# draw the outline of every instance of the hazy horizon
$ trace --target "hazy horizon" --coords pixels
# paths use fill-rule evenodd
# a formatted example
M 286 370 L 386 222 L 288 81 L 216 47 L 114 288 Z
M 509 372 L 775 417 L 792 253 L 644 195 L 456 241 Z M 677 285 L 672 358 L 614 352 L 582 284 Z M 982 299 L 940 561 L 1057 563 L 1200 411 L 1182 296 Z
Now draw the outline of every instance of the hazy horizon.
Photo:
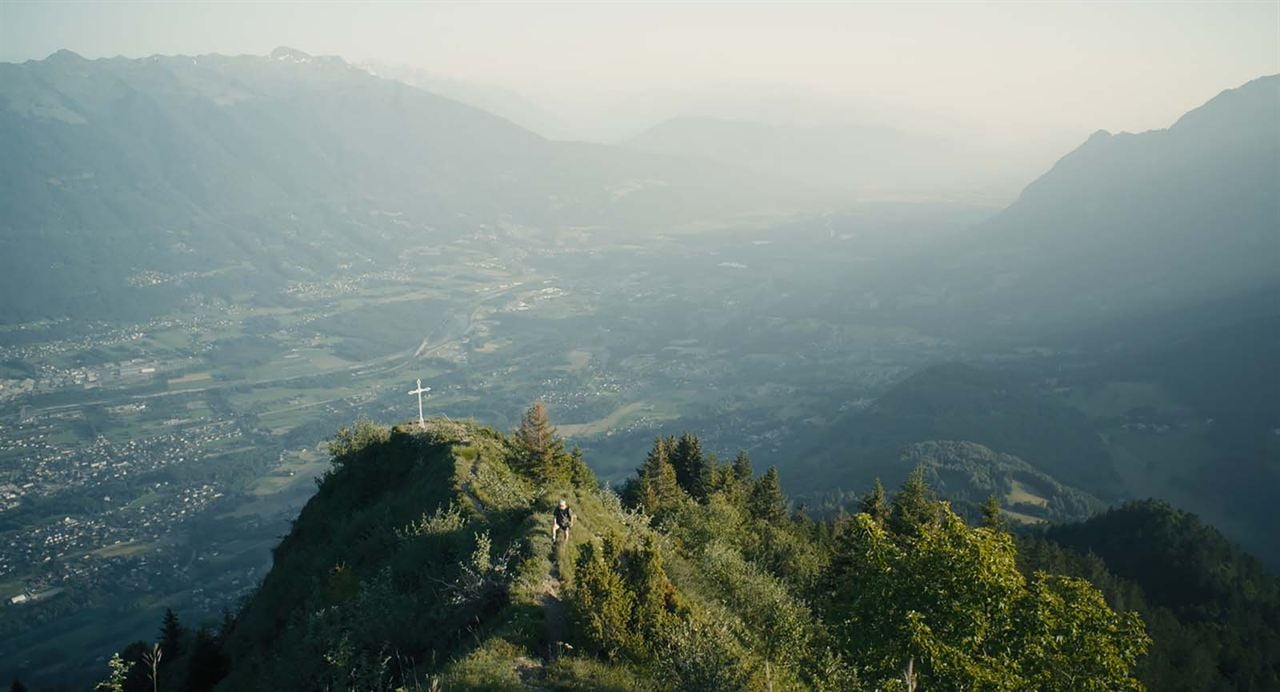
M 800 125 L 840 124 L 889 125 L 902 130 L 1019 141 L 1020 146 L 1053 151 L 1097 129 L 1137 132 L 1167 127 L 1180 115 L 1226 89 L 1280 70 L 1277 48 L 1280 3 L 1011 4 L 752 4 L 744 6 L 607 4 L 309 4 L 305 22 L 296 20 L 297 3 L 5 3 L 0 6 L 0 60 L 17 62 L 68 49 L 89 58 L 162 54 L 264 54 L 283 44 L 309 53 L 338 55 L 351 62 L 410 66 L 439 78 L 515 93 L 559 121 L 554 135 L 601 141 L 620 140 L 672 116 L 711 116 Z

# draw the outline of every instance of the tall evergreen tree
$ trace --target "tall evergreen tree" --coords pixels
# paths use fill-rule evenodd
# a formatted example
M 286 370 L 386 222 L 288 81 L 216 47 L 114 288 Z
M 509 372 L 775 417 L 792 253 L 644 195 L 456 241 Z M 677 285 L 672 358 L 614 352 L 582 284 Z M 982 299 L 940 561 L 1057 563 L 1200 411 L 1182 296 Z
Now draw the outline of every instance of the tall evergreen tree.
M 10 692 L 27 692 L 27 687 L 19 680 L 15 678 L 11 683 Z
M 1008 527 L 999 502 L 995 495 L 991 495 L 982 505 L 981 510 L 982 526 L 994 530 L 1005 531 Z
M 870 515 L 876 522 L 883 525 L 887 518 L 889 511 L 886 501 L 885 489 L 877 476 L 872 490 L 859 500 L 859 512 Z
M 709 466 L 708 461 L 703 455 L 699 438 L 688 432 L 684 432 L 676 443 L 671 455 L 671 462 L 675 470 L 678 483 L 685 491 L 697 500 L 705 500 L 711 489 L 714 482 L 713 471 Z
M 714 454 L 706 454 L 704 458 L 695 484 L 699 499 L 704 502 L 715 492 L 723 486 L 723 477 L 727 467 L 719 462 L 718 457 Z
M 745 450 L 739 450 L 732 464 L 732 472 L 734 476 L 738 481 L 743 482 L 749 481 L 755 476 L 749 456 Z
M 771 466 L 767 472 L 757 481 L 752 490 L 748 500 L 748 506 L 752 515 L 761 520 L 776 523 L 785 520 L 787 516 L 787 501 L 781 489 L 777 471 L 775 466 Z
M 163 618 L 159 641 L 163 662 L 171 662 L 177 659 L 184 649 L 185 630 L 181 625 L 175 612 L 171 608 L 166 608 Z
M 916 467 L 908 477 L 899 491 L 894 495 L 888 520 L 888 528 L 899 535 L 918 535 L 922 526 L 930 524 L 937 520 L 939 507 L 934 500 L 933 494 L 924 481 L 923 467 Z
M 556 429 L 551 423 L 545 407 L 541 401 L 535 401 L 524 414 L 515 435 L 516 440 L 521 449 L 521 462 L 525 471 L 547 478 L 560 478 L 565 475 L 561 462 L 565 455 L 563 442 Z
M 658 437 L 638 472 L 639 494 L 639 503 L 646 513 L 655 514 L 664 508 L 672 507 L 679 499 L 682 493 L 678 483 L 675 470 L 670 460 L 670 451 L 673 444 L 670 438 Z
M 586 463 L 581 448 L 576 445 L 569 453 L 568 465 L 570 478 L 575 486 L 579 488 L 593 489 L 597 487 L 598 482 L 594 473 Z

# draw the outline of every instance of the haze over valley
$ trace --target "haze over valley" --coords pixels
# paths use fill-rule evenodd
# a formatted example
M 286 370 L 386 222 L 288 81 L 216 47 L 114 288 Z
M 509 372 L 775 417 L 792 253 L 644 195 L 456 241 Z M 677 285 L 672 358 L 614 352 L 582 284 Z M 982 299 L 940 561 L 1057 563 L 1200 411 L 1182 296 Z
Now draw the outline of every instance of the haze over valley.
M 378 49 L 331 39 L 332 8 L 316 10 L 311 44 L 250 50 L 259 33 L 224 33 L 229 49 L 211 49 L 187 28 L 189 49 L 151 52 L 101 41 L 76 22 L 60 34 L 48 9 L 15 3 L 0 13 L 0 281 L 0 680 L 80 690 L 105 677 L 110 654 L 153 634 L 167 608 L 191 624 L 223 621 L 233 689 L 283 673 L 253 638 L 290 607 L 308 556 L 339 548 L 307 532 L 324 506 L 342 515 L 362 482 L 384 494 L 367 516 L 431 515 L 385 477 L 352 466 L 366 444 L 442 517 L 468 497 L 497 542 L 556 485 L 513 461 L 512 497 L 484 495 L 518 445 L 489 430 L 513 430 L 532 401 L 542 402 L 567 446 L 607 492 L 573 474 L 567 489 L 589 522 L 626 514 L 646 452 L 687 431 L 726 465 L 744 450 L 757 472 L 776 466 L 785 517 L 822 552 L 826 522 L 864 508 L 867 490 L 924 481 L 959 517 L 978 524 L 990 497 L 1018 541 L 1020 565 L 1088 578 L 1114 609 L 1139 611 L 1155 643 L 1133 674 L 1151 689 L 1265 689 L 1278 676 L 1280 481 L 1280 73 L 1275 6 L 1238 5 L 1273 21 L 1269 36 L 1242 29 L 1235 53 L 1227 49 L 1235 20 L 1213 14 L 1215 31 L 1188 39 L 1223 51 L 1204 64 L 1115 65 L 1116 74 L 1151 73 L 1119 100 L 1117 78 L 1091 71 L 1096 54 L 1124 55 L 1106 30 L 1074 74 L 1045 47 L 1043 80 L 1075 95 L 1096 79 L 1088 117 L 1009 102 L 968 105 L 956 85 L 916 93 L 917 68 L 902 66 L 902 94 L 861 73 L 847 92 L 816 66 L 749 84 L 729 66 L 720 83 L 700 58 L 664 92 L 650 73 L 620 61 L 611 92 L 568 70 L 540 82 L 518 66 L 415 61 L 406 37 Z M 624 536 L 669 531 L 672 589 L 698 601 L 678 570 L 714 553 L 692 516 L 641 500 L 656 528 L 617 524 Z M 1183 548 L 1206 566 L 1230 564 L 1239 597 L 1212 592 L 1216 616 L 1147 572 Z M 358 419 L 416 426 L 414 381 L 431 388 L 422 404 L 439 425 L 428 437 L 455 457 L 409 451 L 405 425 L 356 444 L 334 432 Z M 1156 46 L 1190 8 L 1113 6 L 1123 26 L 1153 28 L 1137 44 Z M 739 545 L 745 559 L 818 609 L 802 555 L 779 567 Z M 758 7 L 710 34 L 728 57 L 766 23 Z M 631 41 L 631 6 L 585 8 L 579 20 Z M 1097 18 L 1048 5 L 1040 16 L 1081 37 Z M 689 32 L 733 13 L 697 5 L 686 17 Z M 437 497 L 426 471 L 459 475 L 457 496 Z M 1214 663 L 1184 661 L 1208 636 L 1223 637 Z M 803 6 L 778 36 L 804 36 L 816 6 Z M 1133 564 L 1114 535 L 1145 542 L 1149 563 Z M 897 10 L 861 8 L 867 22 L 899 27 Z M 679 478 L 692 500 L 714 511 L 711 491 Z M 741 683 L 774 680 L 772 653 Z M 365 590 L 382 563 L 351 560 Z M 819 685 L 803 663 L 790 663 L 797 689 Z M 1108 122 L 1157 119 L 1139 132 L 1107 131 Z M 1022 17 L 1012 5 L 982 5 L 971 14 Z M 649 659 L 617 644 L 639 680 Z M 169 6 L 138 16 L 186 27 Z M 927 41 L 937 29 L 928 23 L 896 35 Z M 944 44 L 913 54 L 941 68 Z M 472 15 L 438 17 L 465 36 Z M 856 7 L 831 6 L 832 22 L 852 21 Z M 377 4 L 353 15 L 363 23 L 392 9 Z M 1160 520 L 1160 541 L 1132 527 Z M 137 46 L 169 45 L 140 28 Z M 683 50 L 649 57 L 655 72 Z M 1025 67 L 1008 67 L 1008 83 L 1023 84 Z M 995 46 L 1024 40 L 993 29 Z M 443 680 L 469 679 L 440 661 Z M 63 35 L 57 51 L 28 53 Z

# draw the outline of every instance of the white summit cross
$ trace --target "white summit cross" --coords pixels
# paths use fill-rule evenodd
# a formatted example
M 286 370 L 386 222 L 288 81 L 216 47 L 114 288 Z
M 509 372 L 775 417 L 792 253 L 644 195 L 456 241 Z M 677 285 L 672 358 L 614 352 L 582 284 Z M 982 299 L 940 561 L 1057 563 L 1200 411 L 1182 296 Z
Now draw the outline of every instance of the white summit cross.
M 422 399 L 422 395 L 430 391 L 430 387 L 422 387 L 421 379 L 417 379 L 417 388 L 408 392 L 409 395 L 417 395 L 418 399 L 419 417 L 420 426 L 425 430 L 425 419 L 423 414 Z

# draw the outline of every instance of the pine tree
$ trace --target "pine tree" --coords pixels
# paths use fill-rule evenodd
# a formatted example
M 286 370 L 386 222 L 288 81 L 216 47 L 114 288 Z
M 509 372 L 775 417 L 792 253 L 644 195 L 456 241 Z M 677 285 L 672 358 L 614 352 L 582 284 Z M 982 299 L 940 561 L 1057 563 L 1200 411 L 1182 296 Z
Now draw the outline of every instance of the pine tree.
M 889 511 L 886 501 L 886 495 L 885 490 L 878 476 L 871 492 L 861 498 L 859 502 L 859 512 L 870 515 L 876 522 L 883 525 L 887 518 Z
M 185 631 L 181 625 L 177 616 L 172 609 L 166 608 L 163 618 L 160 636 L 160 647 L 162 656 L 161 660 L 167 662 L 175 661 L 183 651 L 184 645 Z
M 786 499 L 781 489 L 776 467 L 772 465 L 767 472 L 758 480 L 752 489 L 748 502 L 748 507 L 751 514 L 758 519 L 769 522 L 776 523 L 785 520 L 787 516 L 787 504 Z
M 570 452 L 568 465 L 570 478 L 576 488 L 593 489 L 597 487 L 598 482 L 594 473 L 585 461 L 581 448 L 575 445 Z
M 535 401 L 522 417 L 521 424 L 514 435 L 521 452 L 520 461 L 524 471 L 550 479 L 563 479 L 564 475 L 561 461 L 565 456 L 563 442 L 550 422 L 545 406 L 539 401 Z
M 703 455 L 699 438 L 685 431 L 676 443 L 671 455 L 671 462 L 675 470 L 678 483 L 685 491 L 697 500 L 705 500 L 711 489 L 713 482 L 713 472 Z
M 745 450 L 739 450 L 732 464 L 732 469 L 733 475 L 739 482 L 746 482 L 753 479 L 754 473 L 749 456 Z
M 1007 531 L 1007 522 L 1001 510 L 1000 503 L 995 495 L 991 495 L 983 504 L 981 508 L 982 526 L 994 530 L 1003 531 Z
M 916 467 L 908 477 L 899 491 L 893 498 L 887 524 L 890 530 L 898 535 L 918 535 L 922 526 L 930 524 L 936 521 L 939 509 L 930 490 L 925 482 L 923 467 Z
M 10 692 L 27 692 L 27 687 L 19 680 L 15 678 L 11 683 Z
M 670 450 L 673 444 L 672 439 L 658 437 L 638 472 L 640 506 L 646 513 L 655 514 L 664 508 L 668 508 L 677 503 L 682 493 L 678 483 L 675 470 L 670 461 Z

